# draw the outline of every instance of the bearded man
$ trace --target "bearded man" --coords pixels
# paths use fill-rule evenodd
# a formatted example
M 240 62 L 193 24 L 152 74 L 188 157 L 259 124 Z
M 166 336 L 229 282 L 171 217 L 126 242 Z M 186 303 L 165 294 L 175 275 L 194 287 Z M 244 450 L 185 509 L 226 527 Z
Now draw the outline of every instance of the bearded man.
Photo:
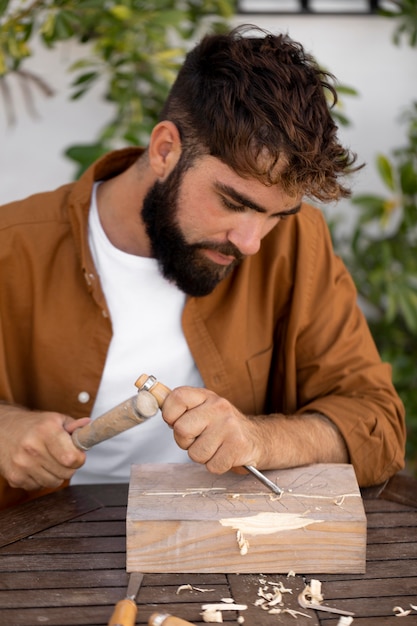
M 264 471 L 321 462 L 352 463 L 362 487 L 384 481 L 404 466 L 405 423 L 403 406 L 392 385 L 390 365 L 382 363 L 357 302 L 354 283 L 334 251 L 322 213 L 304 200 L 334 201 L 351 193 L 343 179 L 357 168 L 354 155 L 340 144 L 325 93 L 336 97 L 332 79 L 299 44 L 287 36 L 240 28 L 223 35 L 207 35 L 187 56 L 145 149 L 129 148 L 110 153 L 91 166 L 77 182 L 0 207 L 0 490 L 2 507 L 71 483 L 128 482 L 131 463 L 192 461 L 206 465 L 209 472 L 220 473 L 248 464 Z M 160 415 L 85 452 L 75 447 L 70 433 L 134 394 L 133 382 L 144 371 L 172 387 Z

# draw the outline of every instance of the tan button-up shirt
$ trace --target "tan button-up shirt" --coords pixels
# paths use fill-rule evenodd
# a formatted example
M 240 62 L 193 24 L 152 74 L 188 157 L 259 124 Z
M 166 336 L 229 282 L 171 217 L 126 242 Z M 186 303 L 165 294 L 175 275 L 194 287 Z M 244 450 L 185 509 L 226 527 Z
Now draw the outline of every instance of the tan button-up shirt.
M 264 238 L 259 253 L 248 258 L 208 296 L 188 299 L 183 312 L 183 330 L 205 385 L 226 398 L 247 414 L 321 412 L 336 424 L 344 438 L 360 484 L 364 486 L 381 482 L 403 467 L 405 435 L 403 406 L 392 385 L 390 366 L 381 362 L 365 320 L 356 302 L 356 292 L 351 278 L 340 259 L 334 254 L 325 220 L 319 210 L 304 203 L 300 213 L 281 222 Z M 76 418 L 89 415 L 97 392 L 112 332 L 111 321 L 88 245 L 87 222 L 93 181 L 112 177 L 127 168 L 140 154 L 140 149 L 130 148 L 106 156 L 95 164 L 77 182 L 0 207 L 0 400 L 34 409 L 59 411 Z M 0 504 L 15 501 L 26 495 L 19 490 L 12 490 L 0 476 Z M 132 381 L 141 373 L 132 371 Z

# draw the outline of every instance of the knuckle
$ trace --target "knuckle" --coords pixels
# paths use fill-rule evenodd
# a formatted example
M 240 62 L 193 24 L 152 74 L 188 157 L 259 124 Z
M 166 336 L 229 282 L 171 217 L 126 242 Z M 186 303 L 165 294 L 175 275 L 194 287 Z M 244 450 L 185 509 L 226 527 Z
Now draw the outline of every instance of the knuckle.
M 72 469 L 81 466 L 82 462 L 79 457 L 80 457 L 78 450 L 65 450 L 62 454 L 60 460 L 60 464 L 66 468 Z

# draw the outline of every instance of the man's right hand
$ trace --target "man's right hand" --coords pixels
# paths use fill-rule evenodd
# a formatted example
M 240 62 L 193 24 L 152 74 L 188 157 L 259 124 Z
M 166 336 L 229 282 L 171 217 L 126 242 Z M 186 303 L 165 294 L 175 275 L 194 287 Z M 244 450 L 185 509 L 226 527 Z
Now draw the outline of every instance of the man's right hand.
M 76 470 L 85 463 L 85 452 L 78 450 L 74 445 L 71 438 L 71 433 L 77 428 L 89 423 L 90 418 L 84 418 L 77 420 L 65 415 L 54 412 L 33 412 L 16 406 L 3 404 L 0 408 L 0 473 L 12 487 L 25 489 L 29 491 L 41 488 L 57 488 L 66 480 L 70 479 Z

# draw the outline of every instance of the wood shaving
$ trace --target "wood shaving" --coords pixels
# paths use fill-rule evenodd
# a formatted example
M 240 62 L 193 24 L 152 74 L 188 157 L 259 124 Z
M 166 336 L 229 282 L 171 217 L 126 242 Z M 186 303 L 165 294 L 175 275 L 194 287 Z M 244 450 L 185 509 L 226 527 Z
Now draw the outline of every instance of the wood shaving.
M 298 615 L 304 616 L 310 618 L 311 618 L 311 616 L 296 610 L 295 610 L 287 608 L 282 610 L 283 613 L 287 613 L 291 615 L 292 617 L 297 618 Z
M 274 587 L 278 587 L 282 594 L 283 593 L 288 593 L 292 594 L 292 589 L 288 588 L 286 588 L 280 580 L 278 583 L 270 581 L 269 580 L 268 584 Z
M 311 617 L 300 612 L 284 608 L 283 595 L 287 593 L 292 593 L 292 589 L 286 588 L 281 581 L 277 582 L 269 581 L 268 582 L 264 579 L 258 579 L 262 586 L 259 587 L 257 592 L 258 598 L 253 604 L 272 615 L 274 614 L 289 613 L 294 617 L 296 617 L 296 613 L 309 617 Z
M 207 589 L 203 588 L 195 587 L 189 584 L 183 584 L 185 585 L 181 585 L 177 588 L 176 595 L 180 595 L 181 591 L 188 590 L 193 590 L 204 593 L 205 592 L 212 592 L 216 590 L 214 589 Z
M 237 530 L 236 537 L 241 556 L 243 556 L 247 554 L 249 549 L 249 541 L 244 537 L 242 532 L 239 530 Z
M 408 616 L 411 612 L 411 609 L 407 610 L 405 610 L 401 607 L 399 606 L 397 606 L 393 608 L 393 611 L 396 617 L 404 617 Z
M 271 607 L 282 602 L 282 594 L 279 588 L 275 587 L 272 592 L 268 592 L 261 588 L 258 589 L 258 595 L 263 602 L 260 603 L 261 606 L 265 601 L 268 605 L 268 607 Z
M 214 611 L 232 611 L 230 610 L 237 611 L 246 610 L 248 607 L 244 604 L 238 604 L 232 603 L 234 604 L 224 603 L 213 603 L 209 604 L 206 604 L 201 607 L 203 611 L 207 610 Z
M 204 610 L 201 614 L 202 618 L 205 623 L 223 623 L 223 617 L 221 611 L 210 610 L 206 609 L 208 610 Z
M 350 626 L 350 623 L 351 625 L 353 621 L 353 617 L 349 616 L 341 616 L 336 626 Z
M 298 601 L 301 607 L 307 609 L 307 608 L 347 616 L 353 616 L 354 613 L 326 606 L 321 604 L 324 598 L 321 592 L 321 582 L 316 579 L 311 579 L 310 584 L 305 587 L 298 597 Z

